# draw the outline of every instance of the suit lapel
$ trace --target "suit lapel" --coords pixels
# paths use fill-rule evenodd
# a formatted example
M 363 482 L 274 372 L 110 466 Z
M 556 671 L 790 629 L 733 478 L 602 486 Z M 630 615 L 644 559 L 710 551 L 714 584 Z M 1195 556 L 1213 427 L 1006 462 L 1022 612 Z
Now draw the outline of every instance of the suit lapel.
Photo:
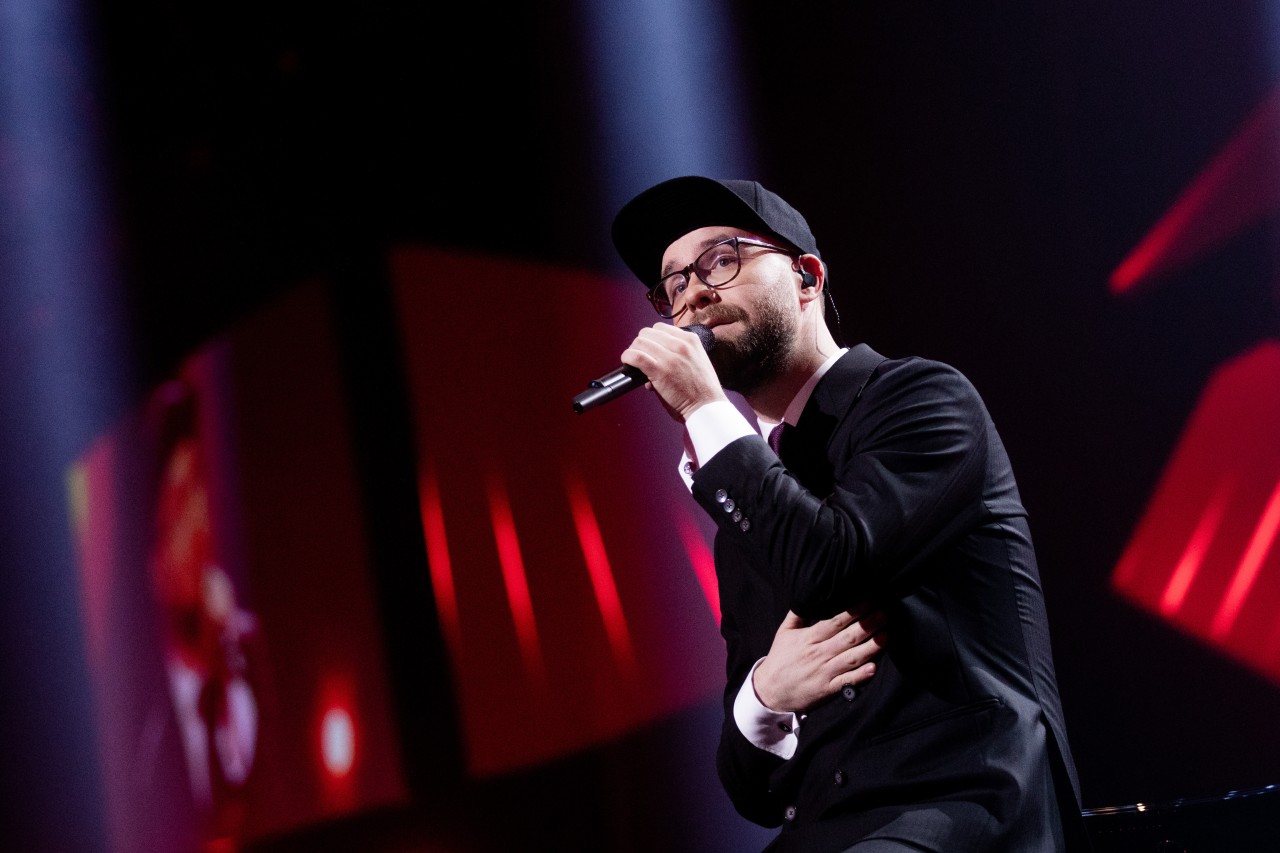
M 780 455 L 789 471 L 810 491 L 819 496 L 829 495 L 833 487 L 833 472 L 828 457 L 829 443 L 841 420 L 847 416 L 877 367 L 886 359 L 864 343 L 852 348 L 834 364 L 817 384 L 795 427 L 784 432 Z

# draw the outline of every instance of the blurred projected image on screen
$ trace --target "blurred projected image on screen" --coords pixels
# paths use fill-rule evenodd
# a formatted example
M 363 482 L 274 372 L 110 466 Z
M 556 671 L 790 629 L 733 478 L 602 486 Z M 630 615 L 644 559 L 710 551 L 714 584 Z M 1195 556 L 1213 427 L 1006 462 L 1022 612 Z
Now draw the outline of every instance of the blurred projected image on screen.
M 82 602 L 112 851 L 228 851 L 332 817 L 401 802 L 406 798 L 350 444 L 324 299 L 307 290 L 193 354 L 78 458 L 68 474 L 81 573 Z M 335 742 L 334 709 L 346 724 Z M 341 747 L 341 773 L 334 771 L 334 743 Z

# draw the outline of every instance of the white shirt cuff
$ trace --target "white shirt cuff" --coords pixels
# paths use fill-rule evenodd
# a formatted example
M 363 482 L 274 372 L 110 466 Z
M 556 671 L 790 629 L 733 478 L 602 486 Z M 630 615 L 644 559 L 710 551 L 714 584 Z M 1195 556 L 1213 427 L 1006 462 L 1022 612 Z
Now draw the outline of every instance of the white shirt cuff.
M 723 448 L 741 437 L 758 434 L 732 402 L 723 400 L 705 404 L 686 419 L 685 425 L 693 445 L 696 465 L 705 465 Z
M 761 658 L 752 668 L 736 697 L 733 710 L 735 723 L 747 740 L 757 747 L 785 759 L 790 759 L 796 751 L 801 718 L 794 713 L 773 711 L 763 704 L 754 691 L 753 678 L 755 670 L 765 658 Z

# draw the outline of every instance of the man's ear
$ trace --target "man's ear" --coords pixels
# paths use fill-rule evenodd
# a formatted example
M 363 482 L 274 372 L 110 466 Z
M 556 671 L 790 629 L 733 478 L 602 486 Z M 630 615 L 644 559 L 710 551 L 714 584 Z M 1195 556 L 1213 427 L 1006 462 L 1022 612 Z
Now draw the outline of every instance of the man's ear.
M 810 254 L 804 254 L 797 257 L 794 267 L 801 277 L 801 287 L 800 294 L 802 299 L 809 300 L 815 298 L 820 299 L 825 285 L 825 269 L 821 261 L 817 256 Z

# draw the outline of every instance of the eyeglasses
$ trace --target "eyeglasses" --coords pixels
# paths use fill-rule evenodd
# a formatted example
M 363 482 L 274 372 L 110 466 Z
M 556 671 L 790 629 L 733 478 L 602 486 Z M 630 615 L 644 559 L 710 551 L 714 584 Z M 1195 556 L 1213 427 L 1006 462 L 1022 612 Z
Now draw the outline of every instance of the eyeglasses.
M 699 280 L 712 289 L 726 285 L 735 279 L 741 269 L 743 247 L 754 248 L 794 255 L 794 251 L 754 239 L 733 237 L 713 245 L 704 251 L 690 264 L 681 270 L 666 275 L 648 291 L 647 297 L 661 316 L 669 319 L 681 314 L 687 307 L 684 295 L 691 281 L 690 274 L 695 274 Z

